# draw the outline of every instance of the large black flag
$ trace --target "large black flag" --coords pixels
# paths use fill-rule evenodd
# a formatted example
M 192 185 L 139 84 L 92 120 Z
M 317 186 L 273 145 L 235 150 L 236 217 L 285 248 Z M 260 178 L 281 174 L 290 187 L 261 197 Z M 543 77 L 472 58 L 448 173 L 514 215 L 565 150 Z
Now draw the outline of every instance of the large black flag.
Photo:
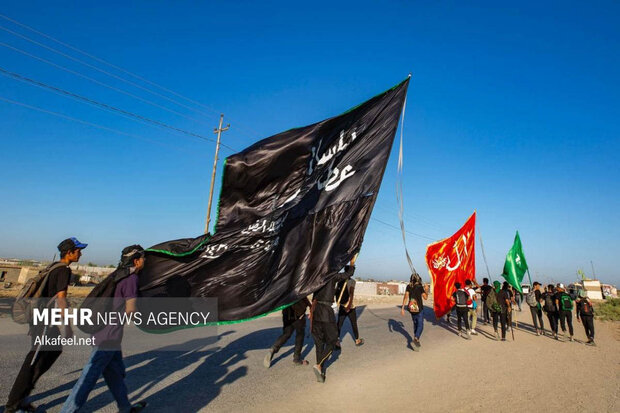
M 148 249 L 146 265 L 140 277 L 140 289 L 143 296 L 175 296 L 218 297 L 219 322 L 235 322 L 259 316 L 296 301 L 315 291 L 327 282 L 359 251 L 385 169 L 406 95 L 409 78 L 400 84 L 341 115 L 307 126 L 289 130 L 265 139 L 226 159 L 214 234 L 162 243 Z

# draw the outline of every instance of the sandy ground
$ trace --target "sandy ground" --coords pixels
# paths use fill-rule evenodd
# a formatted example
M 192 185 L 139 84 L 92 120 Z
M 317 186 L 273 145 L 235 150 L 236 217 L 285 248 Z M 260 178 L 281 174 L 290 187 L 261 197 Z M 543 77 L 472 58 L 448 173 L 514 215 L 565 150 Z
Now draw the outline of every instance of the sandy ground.
M 574 412 L 620 412 L 620 322 L 596 322 L 597 347 L 586 346 L 582 325 L 575 323 L 575 342 L 559 342 L 547 337 L 537 337 L 532 333 L 530 313 L 517 313 L 521 328 L 515 331 L 515 341 L 497 342 L 491 338 L 492 327 L 478 324 L 479 335 L 468 341 L 458 337 L 452 328 L 444 323 L 433 324 L 434 316 L 430 308 L 425 309 L 426 319 L 421 351 L 413 352 L 408 345 L 413 331 L 410 315 L 399 316 L 398 297 L 383 298 L 383 302 L 366 304 L 361 296 L 358 308 L 360 332 L 367 344 L 355 348 L 348 323 L 343 332 L 343 351 L 335 354 L 328 367 L 326 384 L 317 383 L 310 367 L 297 367 L 292 364 L 292 340 L 278 353 L 271 368 L 266 370 L 262 364 L 263 357 L 281 331 L 280 316 L 275 314 L 249 322 L 217 328 L 217 337 L 205 337 L 205 330 L 198 328 L 183 332 L 183 340 L 191 346 L 191 350 L 180 352 L 126 350 L 127 383 L 132 401 L 144 398 L 150 403 L 145 412 L 240 412 L 387 411 L 511 411 L 517 409 Z M 87 359 L 89 349 L 66 349 L 61 358 L 40 381 L 33 394 L 33 401 L 51 412 L 58 412 Z M 1 365 L 3 373 L 0 377 L 0 400 L 4 401 L 28 346 L 21 327 L 4 318 L 0 322 Z M 85 411 L 114 412 L 115 403 L 101 380 L 90 396 Z M 303 354 L 309 361 L 315 359 L 312 339 L 306 334 Z M 156 336 L 144 335 L 139 339 L 154 341 Z

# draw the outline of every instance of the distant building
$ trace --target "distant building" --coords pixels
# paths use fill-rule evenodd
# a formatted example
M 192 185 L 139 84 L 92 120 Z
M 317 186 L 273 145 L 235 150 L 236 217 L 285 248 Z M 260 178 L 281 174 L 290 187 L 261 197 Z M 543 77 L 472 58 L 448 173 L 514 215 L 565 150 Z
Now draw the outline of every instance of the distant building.
M 18 283 L 21 267 L 17 265 L 4 263 L 5 264 L 0 264 L 0 283 Z

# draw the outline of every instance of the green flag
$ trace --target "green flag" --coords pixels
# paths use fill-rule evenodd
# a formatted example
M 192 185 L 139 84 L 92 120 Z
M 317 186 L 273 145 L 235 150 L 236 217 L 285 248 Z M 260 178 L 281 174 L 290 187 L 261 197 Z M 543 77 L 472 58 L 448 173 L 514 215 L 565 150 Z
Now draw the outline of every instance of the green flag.
M 521 242 L 518 231 L 517 231 L 513 245 L 507 254 L 502 276 L 505 278 L 507 282 L 520 292 L 522 293 L 521 283 L 525 273 L 528 269 L 527 263 L 523 251 Z

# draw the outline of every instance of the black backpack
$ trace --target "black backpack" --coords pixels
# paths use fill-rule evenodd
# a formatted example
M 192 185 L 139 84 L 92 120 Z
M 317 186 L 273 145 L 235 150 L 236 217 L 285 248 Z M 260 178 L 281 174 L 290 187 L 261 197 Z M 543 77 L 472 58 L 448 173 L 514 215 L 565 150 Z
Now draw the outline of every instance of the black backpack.
M 593 313 L 593 308 L 591 303 L 589 299 L 587 298 L 582 298 L 580 301 L 580 315 L 584 316 L 592 316 L 594 312 Z
M 546 312 L 555 312 L 556 308 L 553 295 L 552 295 L 548 293 L 546 295 L 545 293 L 544 303 L 544 307 L 543 307 Z
M 455 294 L 456 302 L 456 306 L 459 307 L 467 307 L 467 302 L 469 298 L 469 297 L 468 293 L 463 290 L 457 290 Z
M 12 317 L 15 322 L 21 324 L 28 324 L 32 322 L 33 312 L 34 308 L 41 308 L 44 306 L 49 306 L 54 300 L 56 296 L 47 299 L 47 304 L 41 301 L 43 293 L 48 284 L 49 276 L 52 271 L 68 265 L 61 262 L 55 262 L 39 272 L 35 277 L 28 279 L 20 291 L 12 308 Z
M 113 307 L 113 299 L 116 287 L 119 282 L 130 275 L 128 268 L 118 268 L 107 276 L 104 280 L 97 284 L 84 300 L 80 306 L 80 312 L 82 308 L 89 309 L 92 311 L 92 317 L 93 325 L 86 324 L 77 326 L 83 333 L 92 334 L 102 330 L 107 325 L 104 323 L 99 323 L 100 319 L 99 314 L 109 313 L 115 310 Z

